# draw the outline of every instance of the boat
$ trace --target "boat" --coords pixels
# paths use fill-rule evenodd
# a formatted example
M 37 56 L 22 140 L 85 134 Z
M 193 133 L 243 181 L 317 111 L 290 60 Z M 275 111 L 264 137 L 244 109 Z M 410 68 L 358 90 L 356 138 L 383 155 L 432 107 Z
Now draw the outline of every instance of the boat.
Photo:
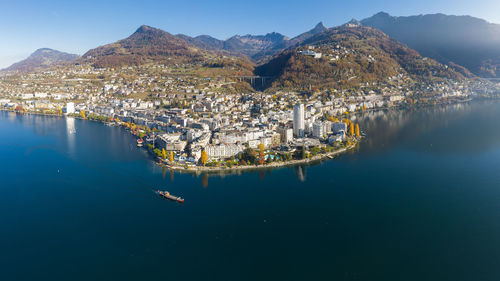
M 143 142 L 144 142 L 142 138 L 141 138 L 137 140 L 137 145 L 138 147 L 142 147 L 143 146 Z
M 157 190 L 156 193 L 165 198 L 171 200 L 182 203 L 184 202 L 184 200 L 183 198 L 171 195 L 168 191 L 165 191 Z

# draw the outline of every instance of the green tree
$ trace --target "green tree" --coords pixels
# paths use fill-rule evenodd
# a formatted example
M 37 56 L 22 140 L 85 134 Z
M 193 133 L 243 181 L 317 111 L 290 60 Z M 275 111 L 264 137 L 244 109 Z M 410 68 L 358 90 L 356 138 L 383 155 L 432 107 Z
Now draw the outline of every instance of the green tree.
M 313 147 L 311 150 L 311 154 L 314 156 L 320 153 L 321 151 L 322 150 L 318 147 Z
M 256 153 L 252 148 L 248 147 L 242 152 L 241 156 L 241 160 L 244 161 L 246 162 L 244 163 L 254 164 L 257 162 L 257 158 Z
M 159 149 L 157 148 L 156 147 L 153 151 L 156 156 L 158 157 L 162 157 L 162 151 Z

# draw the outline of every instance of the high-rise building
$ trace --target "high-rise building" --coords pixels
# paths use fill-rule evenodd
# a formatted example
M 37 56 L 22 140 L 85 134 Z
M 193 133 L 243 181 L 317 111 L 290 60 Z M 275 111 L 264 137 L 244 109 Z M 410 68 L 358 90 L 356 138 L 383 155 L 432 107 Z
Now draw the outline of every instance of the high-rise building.
M 295 137 L 304 137 L 305 122 L 304 117 L 304 105 L 299 103 L 298 103 L 294 106 L 293 113 L 293 132 Z
M 66 104 L 65 113 L 67 114 L 71 114 L 75 113 L 75 106 L 73 102 L 70 102 Z
M 324 137 L 325 133 L 325 124 L 322 122 L 318 121 L 314 123 L 313 124 L 313 130 L 312 134 L 314 138 L 316 138 L 320 139 Z
M 289 128 L 285 127 L 278 127 L 277 130 L 280 136 L 281 142 L 286 144 L 292 142 L 293 140 L 293 130 Z

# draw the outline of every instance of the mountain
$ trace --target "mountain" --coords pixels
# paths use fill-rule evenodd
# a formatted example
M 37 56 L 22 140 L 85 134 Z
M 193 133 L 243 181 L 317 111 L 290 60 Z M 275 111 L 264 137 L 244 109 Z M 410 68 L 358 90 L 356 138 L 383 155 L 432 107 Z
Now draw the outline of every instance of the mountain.
M 314 28 L 291 39 L 289 46 L 294 45 L 302 42 L 317 34 L 327 31 L 329 29 L 321 22 L 319 22 Z
M 273 55 L 285 49 L 295 45 L 319 33 L 326 31 L 327 29 L 321 21 L 314 28 L 291 39 L 279 33 L 275 32 L 269 33 L 265 35 L 252 35 L 248 34 L 243 36 L 237 35 L 231 37 L 226 40 L 220 40 L 207 35 L 192 37 L 182 34 L 176 36 L 191 44 L 201 49 L 215 51 L 221 51 L 228 54 L 238 56 L 244 56 L 250 58 L 255 61 L 258 61 Z
M 225 41 L 217 39 L 207 35 L 201 35 L 196 37 L 192 37 L 182 34 L 176 36 L 189 43 L 201 49 L 215 51 L 220 51 L 229 54 L 239 56 L 244 56 L 252 58 L 257 54 L 265 50 L 275 49 L 278 46 L 286 46 L 285 42 L 289 41 L 289 38 L 281 34 L 274 32 L 263 35 L 246 35 L 242 36 L 236 35 L 231 37 Z
M 468 16 L 453 16 L 441 14 L 436 14 L 402 17 L 395 17 L 383 12 L 361 21 L 363 25 L 370 26 L 381 30 L 390 36 L 404 43 L 424 55 L 455 67 L 455 64 L 465 67 L 477 75 L 485 77 L 500 77 L 500 25 L 490 23 L 484 20 Z
M 273 52 L 278 49 L 278 50 L 290 40 L 289 38 L 279 33 L 273 32 L 265 35 L 256 35 L 234 36 L 225 41 L 224 49 L 231 52 L 237 52 L 247 56 L 253 59 L 253 60 L 257 60 L 265 56 L 267 52 Z
M 204 50 L 215 51 L 234 56 L 242 56 L 257 60 L 269 53 L 272 54 L 288 45 L 287 43 L 291 39 L 279 33 L 274 32 L 264 35 L 246 35 L 242 36 L 238 35 L 233 36 L 226 40 L 220 40 L 207 35 L 201 35 L 196 37 L 192 37 L 182 34 L 177 35 L 177 37 L 192 45 Z
M 57 64 L 61 63 L 65 63 L 74 61 L 80 57 L 78 55 L 66 53 L 51 49 L 47 48 L 42 48 L 37 50 L 33 53 L 26 59 L 16 63 L 3 70 L 4 71 L 9 71 L 28 72 L 41 69 L 44 69 Z
M 351 22 L 340 27 L 332 28 L 317 34 L 304 41 L 295 47 L 281 52 L 268 62 L 256 68 L 257 75 L 274 77 L 272 87 L 290 87 L 304 89 L 314 84 L 317 89 L 355 87 L 367 82 L 379 82 L 386 81 L 390 77 L 394 77 L 403 74 L 415 80 L 427 80 L 448 78 L 459 80 L 465 78 L 461 74 L 431 59 L 422 57 L 418 52 L 391 38 L 377 29 Z
M 108 66 L 137 65 L 145 63 L 149 61 L 163 61 L 172 63 L 197 61 L 202 59 L 203 55 L 197 47 L 188 43 L 184 40 L 180 38 L 162 30 L 144 25 L 136 30 L 132 35 L 125 39 L 90 50 L 83 55 L 83 60 L 92 63 L 96 66 Z
M 222 50 L 224 46 L 224 41 L 215 38 L 208 35 L 202 35 L 194 37 L 191 37 L 187 35 L 181 34 L 175 35 L 188 43 L 197 47 L 201 49 L 215 51 Z
M 264 60 L 270 56 L 272 56 L 281 51 L 292 47 L 308 39 L 317 34 L 319 34 L 328 30 L 321 21 L 312 29 L 293 38 L 288 40 L 282 40 L 277 42 L 271 46 L 262 50 L 258 53 L 251 57 L 256 60 Z

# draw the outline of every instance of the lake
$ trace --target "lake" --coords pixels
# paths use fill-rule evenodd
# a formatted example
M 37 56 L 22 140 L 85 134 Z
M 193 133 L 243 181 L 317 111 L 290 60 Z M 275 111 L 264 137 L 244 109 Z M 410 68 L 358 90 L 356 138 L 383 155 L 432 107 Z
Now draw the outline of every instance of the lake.
M 0 280 L 422 280 L 500 280 L 500 102 L 481 102 L 406 110 L 391 110 L 369 113 L 356 117 L 367 137 L 355 150 L 330 160 L 311 165 L 220 175 L 198 175 L 171 173 L 155 165 L 145 150 L 136 147 L 134 138 L 123 129 L 88 121 L 0 112 L 0 157 L 1 161 L 0 210 Z M 165 189 L 186 199 L 184 204 L 166 201 L 154 193 L 154 189 Z

